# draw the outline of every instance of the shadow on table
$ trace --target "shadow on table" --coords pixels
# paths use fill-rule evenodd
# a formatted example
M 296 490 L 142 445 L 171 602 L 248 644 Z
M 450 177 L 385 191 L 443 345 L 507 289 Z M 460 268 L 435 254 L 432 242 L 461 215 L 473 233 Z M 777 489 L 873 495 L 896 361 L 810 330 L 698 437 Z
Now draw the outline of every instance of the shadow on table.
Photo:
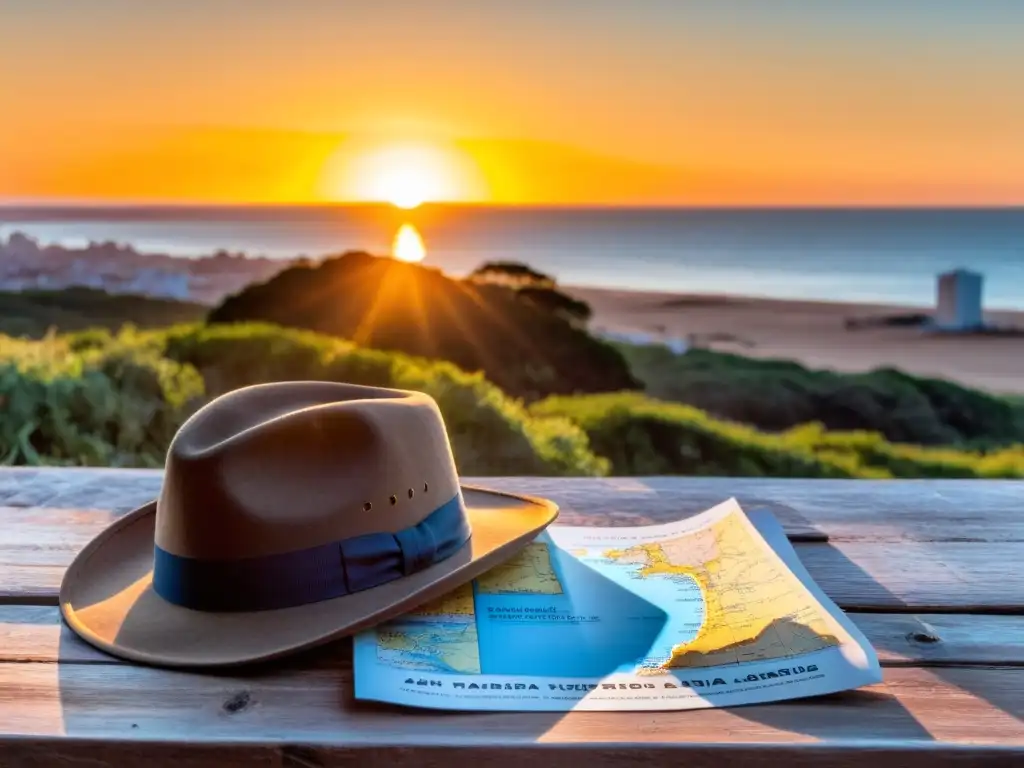
M 351 738 L 358 742 L 372 739 L 427 743 L 446 736 L 457 742 L 478 742 L 497 732 L 517 741 L 538 741 L 563 719 L 565 712 L 448 711 L 355 700 L 352 663 L 353 641 L 349 638 L 277 661 L 227 669 L 196 672 L 161 669 L 130 663 L 92 648 L 65 626 L 61 627 L 56 669 L 64 734 L 71 736 L 165 737 L 173 740 L 236 737 L 295 739 L 309 743 Z M 521 613 L 490 620 L 508 625 L 515 638 L 511 648 L 493 646 L 481 650 L 495 677 L 510 676 L 539 657 L 547 665 L 542 674 L 565 668 L 565 676 L 603 677 L 643 656 L 670 618 L 662 609 L 570 557 L 556 567 L 563 571 L 562 583 L 580 585 L 579 593 L 542 594 L 544 604 L 556 607 L 560 616 L 582 617 L 581 621 L 561 622 L 544 615 L 532 620 Z M 409 699 L 422 705 L 437 699 L 416 698 L 417 692 L 438 690 L 417 687 L 419 680 L 435 679 L 450 685 L 442 676 L 444 648 L 434 670 L 424 647 L 408 657 Z M 635 618 L 631 630 L 605 638 L 598 631 L 600 622 L 585 620 L 604 609 Z M 577 690 L 551 690 L 544 683 L 539 695 L 584 695 Z M 485 595 L 477 598 L 478 612 L 486 609 Z M 410 637 L 410 644 L 430 642 L 430 638 Z M 50 610 L 49 621 L 59 622 L 55 608 Z
M 754 708 L 737 708 L 736 715 L 784 730 L 793 730 L 798 723 L 798 732 L 817 737 L 836 736 L 883 738 L 887 737 L 930 740 L 942 737 L 930 733 L 910 711 L 893 695 L 882 690 L 855 690 L 793 702 L 805 712 L 807 707 L 828 708 L 829 716 L 821 726 L 811 725 L 809 716 L 803 718 L 779 704 Z M 984 684 L 965 667 L 920 665 L 919 669 L 936 680 L 966 692 L 1019 720 L 1024 720 L 1024 698 L 1009 681 L 998 687 Z M 756 509 L 749 512 L 750 518 L 801 580 L 812 580 L 778 522 L 766 509 Z M 830 547 L 835 556 L 829 561 L 841 564 L 844 573 L 856 574 L 863 579 L 874 583 L 873 596 L 881 595 L 898 604 L 902 601 L 835 547 Z M 907 645 L 884 637 L 876 637 L 868 640 L 878 652 L 905 653 Z M 867 708 L 871 708 L 874 722 L 882 723 L 887 732 L 876 730 L 866 733 L 860 718 Z M 918 697 L 923 706 L 928 706 L 926 693 Z M 990 677 L 986 682 L 997 682 Z M 941 703 L 931 705 L 937 709 Z

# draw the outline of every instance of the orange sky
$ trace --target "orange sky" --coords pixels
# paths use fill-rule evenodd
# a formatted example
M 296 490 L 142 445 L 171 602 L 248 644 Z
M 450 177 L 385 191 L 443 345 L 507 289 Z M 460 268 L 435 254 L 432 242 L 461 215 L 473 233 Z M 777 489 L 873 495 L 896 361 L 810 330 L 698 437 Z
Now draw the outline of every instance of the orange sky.
M 355 199 L 372 187 L 371 171 L 353 171 L 363 155 L 396 143 L 415 142 L 443 155 L 444 195 L 475 202 L 583 204 L 1024 204 L 1024 6 L 1005 2 L 927 3 L 837 2 L 824 9 L 788 2 L 713 3 L 714 10 L 671 1 L 574 3 L 374 2 L 371 9 L 318 0 L 291 3 L 221 0 L 192 4 L 164 2 L 13 0 L 0 19 L 0 200 L 242 202 L 314 202 Z

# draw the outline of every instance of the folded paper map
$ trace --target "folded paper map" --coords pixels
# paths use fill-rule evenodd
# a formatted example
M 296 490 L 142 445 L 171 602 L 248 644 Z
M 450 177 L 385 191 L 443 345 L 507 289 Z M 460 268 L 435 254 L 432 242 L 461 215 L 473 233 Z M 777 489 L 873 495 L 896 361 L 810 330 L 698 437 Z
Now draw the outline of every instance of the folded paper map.
M 880 682 L 881 674 L 876 654 L 858 629 L 810 578 L 775 518 L 765 510 L 748 515 L 733 499 L 692 518 L 670 524 L 628 528 L 551 526 L 513 559 L 438 600 L 358 635 L 354 641 L 355 697 L 412 706 L 468 710 L 669 710 L 741 705 L 831 693 Z

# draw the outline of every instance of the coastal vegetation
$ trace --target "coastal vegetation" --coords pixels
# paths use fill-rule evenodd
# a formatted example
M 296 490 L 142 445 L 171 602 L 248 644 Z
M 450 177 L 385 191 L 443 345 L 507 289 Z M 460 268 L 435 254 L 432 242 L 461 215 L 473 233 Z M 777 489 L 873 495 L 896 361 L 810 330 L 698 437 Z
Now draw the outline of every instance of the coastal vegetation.
M 161 467 L 169 442 L 184 419 L 209 398 L 243 385 L 286 379 L 334 380 L 424 391 L 436 399 L 446 419 L 460 470 L 469 474 L 604 474 L 608 465 L 589 450 L 584 432 L 561 417 L 533 415 L 478 374 L 466 373 L 451 364 L 361 348 L 351 343 L 325 336 L 255 324 L 208 327 L 192 323 L 159 331 L 140 331 L 127 326 L 114 335 L 104 329 L 50 336 L 38 341 L 0 337 L 0 400 L 6 417 L 0 421 L 0 455 L 4 464 Z
M 313 265 L 294 266 L 227 298 L 208 315 L 209 324 L 258 322 L 314 331 L 353 341 L 361 346 L 447 361 L 469 371 L 482 371 L 485 377 L 513 397 L 531 400 L 554 394 L 639 390 L 642 386 L 617 348 L 589 334 L 582 324 L 590 308 L 558 292 L 551 278 L 513 263 L 487 265 L 463 280 L 447 276 L 439 270 L 360 252 L 348 252 Z
M 811 477 L 1024 477 L 1024 402 L 890 369 L 854 374 L 811 370 L 793 361 L 755 359 L 698 349 L 681 354 L 657 345 L 640 346 L 597 339 L 586 330 L 591 308 L 561 291 L 553 278 L 518 262 L 487 262 L 460 281 L 429 268 L 352 252 L 322 262 L 291 266 L 266 282 L 252 285 L 211 310 L 199 304 L 112 294 L 87 288 L 0 294 L 0 404 L 0 459 L 4 464 L 119 466 L 160 466 L 176 429 L 202 402 L 248 384 L 291 379 L 332 380 L 426 391 L 438 401 L 448 425 L 459 470 L 465 474 L 616 475 L 662 474 Z
M 720 418 L 748 424 L 773 433 L 816 421 L 829 430 L 877 432 L 891 442 L 936 446 L 942 445 L 987 448 L 1024 443 L 1024 400 L 997 396 L 942 380 L 912 376 L 892 368 L 854 374 L 809 369 L 795 361 L 758 359 L 698 349 L 680 355 L 664 346 L 617 344 L 635 376 L 644 382 L 646 394 L 659 399 L 692 405 Z
M 533 415 L 563 417 L 586 430 L 592 451 L 611 462 L 613 475 L 694 475 L 838 478 L 998 478 L 1024 477 L 1024 446 L 1020 445 L 985 452 L 892 443 L 876 432 L 827 430 L 819 423 L 809 423 L 778 433 L 764 432 L 750 426 L 718 419 L 692 406 L 661 401 L 636 393 L 549 398 L 531 407 Z
M 6 417 L 0 421 L 0 455 L 4 464 L 120 466 L 160 466 L 175 430 L 193 410 L 213 396 L 247 384 L 295 378 L 343 381 L 421 390 L 436 398 L 447 423 L 460 472 L 469 475 L 583 475 L 710 474 L 732 476 L 845 477 L 1024 477 L 1024 446 L 979 450 L 922 447 L 891 442 L 877 432 L 831 430 L 813 421 L 784 431 L 768 431 L 716 417 L 696 407 L 659 400 L 637 391 L 552 396 L 528 403 L 508 395 L 479 372 L 469 373 L 449 362 L 372 349 L 324 334 L 257 323 L 217 324 L 188 323 L 159 330 L 142 330 L 127 326 L 115 333 L 101 329 L 49 335 L 38 341 L 0 337 L 0 398 Z
M 140 328 L 154 328 L 201 320 L 209 310 L 207 306 L 197 303 L 129 294 L 113 294 L 100 289 L 85 287 L 74 287 L 60 290 L 0 291 L 0 333 L 15 337 L 40 339 L 51 329 L 67 332 L 99 327 L 116 330 L 128 322 Z

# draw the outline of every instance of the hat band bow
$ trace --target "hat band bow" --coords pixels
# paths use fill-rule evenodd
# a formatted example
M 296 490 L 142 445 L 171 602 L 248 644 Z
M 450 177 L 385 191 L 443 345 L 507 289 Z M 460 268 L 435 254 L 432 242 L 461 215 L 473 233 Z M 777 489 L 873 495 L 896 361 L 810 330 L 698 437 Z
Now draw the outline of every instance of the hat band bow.
M 236 560 L 204 560 L 177 555 L 155 546 L 152 589 L 167 602 L 191 609 L 214 612 L 237 612 L 280 609 L 331 599 L 366 590 L 415 573 L 450 557 L 470 538 L 471 531 L 458 493 L 454 498 L 435 510 L 415 525 L 396 532 L 377 532 L 290 552 Z

